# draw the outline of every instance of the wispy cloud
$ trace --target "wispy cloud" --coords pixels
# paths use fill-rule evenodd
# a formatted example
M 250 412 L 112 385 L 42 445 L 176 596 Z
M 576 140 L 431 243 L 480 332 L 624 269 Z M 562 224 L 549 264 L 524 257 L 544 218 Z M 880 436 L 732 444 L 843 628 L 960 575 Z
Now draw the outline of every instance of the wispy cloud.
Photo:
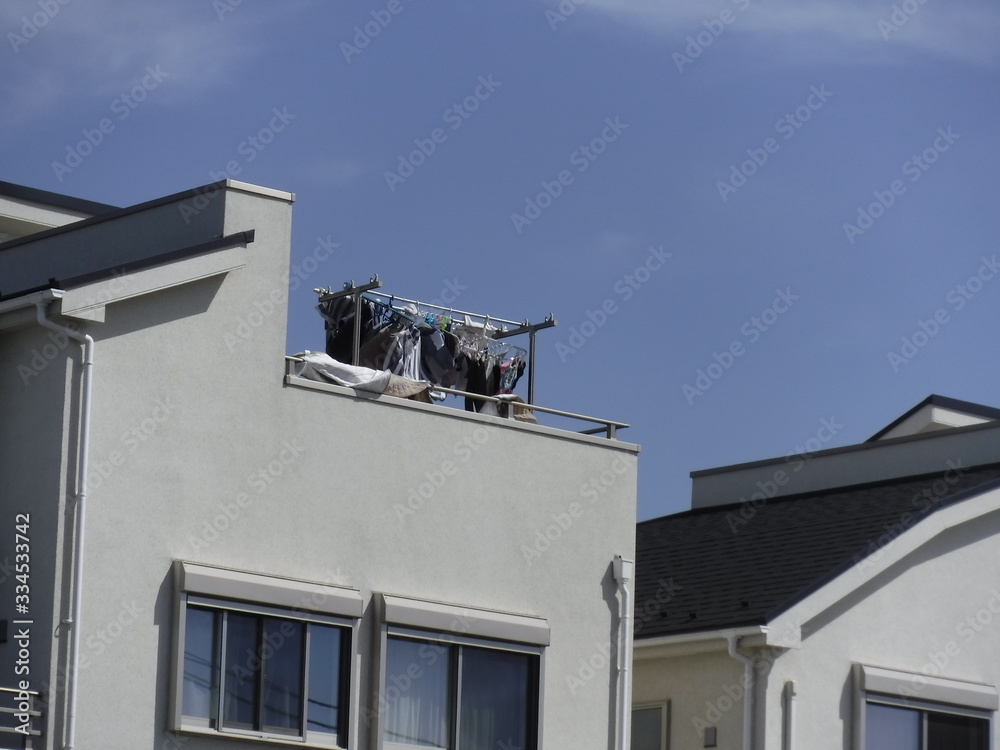
M 703 22 L 718 18 L 723 9 L 728 9 L 737 15 L 726 33 L 742 35 L 753 34 L 766 38 L 774 53 L 793 52 L 798 57 L 837 58 L 849 63 L 864 61 L 890 61 L 902 52 L 926 52 L 979 64 L 995 64 L 1000 58 L 1000 49 L 996 43 L 1000 28 L 1000 7 L 992 0 L 970 0 L 960 3 L 912 0 L 905 3 L 900 0 L 719 0 L 712 2 L 645 0 L 585 0 L 587 8 L 680 42 L 688 35 L 704 30 Z M 896 31 L 886 31 L 879 21 L 892 22 L 893 10 L 904 5 L 913 9 Z M 857 59 L 844 59 L 845 45 L 856 45 Z M 555 8 L 558 4 L 552 0 L 543 0 L 548 7 Z
M 73 100 L 111 100 L 136 84 L 149 64 L 168 72 L 170 84 L 159 97 L 163 102 L 194 96 L 225 84 L 247 58 L 265 53 L 268 25 L 277 9 L 260 10 L 249 4 L 239 6 L 221 23 L 212 3 L 121 3 L 116 0 L 71 0 L 64 5 L 52 2 L 56 12 L 48 16 L 37 2 L 15 1 L 0 5 L 0 55 L 4 70 L 0 90 L 5 105 L 2 117 L 5 127 L 26 127 Z M 281 13 L 294 12 L 293 4 L 281 3 Z

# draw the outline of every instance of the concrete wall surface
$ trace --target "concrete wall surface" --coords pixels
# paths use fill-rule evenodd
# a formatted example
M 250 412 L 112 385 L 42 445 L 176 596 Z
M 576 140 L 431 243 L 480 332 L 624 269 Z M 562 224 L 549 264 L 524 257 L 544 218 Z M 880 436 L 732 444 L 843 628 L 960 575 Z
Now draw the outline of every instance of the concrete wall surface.
M 445 407 L 429 409 L 284 384 L 286 305 L 273 302 L 287 292 L 291 220 L 289 200 L 229 189 L 215 200 L 225 207 L 222 221 L 208 208 L 222 235 L 254 230 L 245 267 L 107 305 L 104 322 L 77 321 L 96 340 L 83 608 L 78 747 L 191 748 L 260 747 L 266 743 L 172 732 L 168 710 L 174 660 L 175 596 L 172 570 L 176 560 L 357 589 L 365 605 L 356 639 L 358 715 L 371 706 L 379 644 L 374 599 L 380 593 L 545 618 L 552 638 L 542 655 L 540 747 L 609 748 L 614 739 L 619 603 L 611 568 L 614 555 L 634 557 L 637 446 L 558 431 L 530 431 L 510 422 Z M 40 375 L 23 383 L 16 366 L 48 341 L 44 328 L 25 326 L 0 334 L 0 395 L 5 433 L 0 449 L 0 474 L 5 479 L 0 511 L 5 523 L 23 508 L 33 512 L 39 624 L 33 647 L 40 684 L 58 687 L 66 665 L 66 631 L 56 623 L 67 617 L 76 423 L 79 398 L 79 345 L 67 344 Z M 51 747 L 61 740 L 66 714 L 56 689 L 44 724 Z M 365 721 L 356 720 L 352 747 L 370 748 L 376 738 Z M 11 645 L 0 644 L 0 686 L 9 684 Z M 3 604 L 13 599 L 10 580 L 0 583 Z M 586 490 L 589 481 L 601 481 L 602 494 Z M 317 343 L 323 340 L 322 320 L 317 316 Z

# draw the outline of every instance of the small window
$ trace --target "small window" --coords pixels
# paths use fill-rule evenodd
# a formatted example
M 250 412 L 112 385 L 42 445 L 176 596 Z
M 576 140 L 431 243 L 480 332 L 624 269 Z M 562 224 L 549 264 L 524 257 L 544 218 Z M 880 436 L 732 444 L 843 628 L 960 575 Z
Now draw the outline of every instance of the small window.
M 666 750 L 667 743 L 669 704 L 658 704 L 660 705 L 633 707 L 631 717 L 631 750 Z
M 458 642 L 451 636 L 446 642 L 412 633 L 392 633 L 387 637 L 384 694 L 386 712 L 383 736 L 387 746 L 444 748 L 462 750 L 494 749 L 505 747 L 533 750 L 536 746 L 539 660 L 537 652 L 520 650 L 515 646 L 474 641 Z
M 184 723 L 225 732 L 304 738 L 308 735 L 324 744 L 343 746 L 346 732 L 348 684 L 351 632 L 349 625 L 321 616 L 303 618 L 302 614 L 256 607 L 190 596 L 186 608 L 182 714 Z

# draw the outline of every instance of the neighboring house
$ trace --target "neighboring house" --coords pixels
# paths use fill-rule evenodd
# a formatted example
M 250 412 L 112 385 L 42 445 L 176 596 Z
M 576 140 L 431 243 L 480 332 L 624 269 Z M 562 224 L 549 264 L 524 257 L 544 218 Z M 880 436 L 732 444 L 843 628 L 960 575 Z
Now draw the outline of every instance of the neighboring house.
M 480 750 L 621 748 L 629 698 L 618 670 L 629 663 L 628 576 L 634 554 L 637 445 L 596 435 L 592 421 L 579 432 L 306 380 L 285 352 L 292 194 L 227 181 L 121 209 L 0 182 L 0 539 L 0 692 L 6 728 L 21 727 L 32 735 L 0 734 L 0 746 L 211 750 L 289 746 L 385 749 L 421 746 Z M 316 316 L 316 349 L 323 349 L 323 320 Z M 335 256 L 323 272 L 337 275 Z
M 784 457 L 693 473 L 692 510 L 638 524 L 632 750 L 717 748 L 768 750 L 983 750 L 998 746 L 1000 723 L 997 718 L 1000 653 L 1000 410 L 933 395 L 863 444 L 831 449 L 800 448 Z M 838 425 L 828 419 L 815 447 Z

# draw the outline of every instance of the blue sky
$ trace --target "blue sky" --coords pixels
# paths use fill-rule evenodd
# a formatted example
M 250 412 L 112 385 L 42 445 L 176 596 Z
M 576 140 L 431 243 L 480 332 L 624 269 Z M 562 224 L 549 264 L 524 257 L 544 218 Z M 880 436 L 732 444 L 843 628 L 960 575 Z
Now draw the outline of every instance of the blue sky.
M 4 180 L 125 206 L 228 177 L 294 192 L 293 263 L 312 257 L 320 237 L 339 244 L 290 298 L 288 352 L 324 348 L 312 288 L 380 276 L 388 292 L 428 301 L 458 289 L 455 307 L 518 320 L 555 316 L 560 325 L 538 334 L 537 401 L 543 405 L 629 422 L 621 438 L 640 443 L 639 519 L 684 510 L 690 503 L 689 471 L 788 454 L 822 433 L 825 448 L 860 442 L 932 392 L 1000 407 L 998 229 L 1000 7 L 992 1 L 725 0 L 717 2 L 630 0 L 520 0 L 504 3 L 405 0 L 362 2 L 192 0 L 178 3 L 12 0 L 1 7 L 0 148 Z M 100 144 L 78 161 L 73 152 L 105 120 Z

